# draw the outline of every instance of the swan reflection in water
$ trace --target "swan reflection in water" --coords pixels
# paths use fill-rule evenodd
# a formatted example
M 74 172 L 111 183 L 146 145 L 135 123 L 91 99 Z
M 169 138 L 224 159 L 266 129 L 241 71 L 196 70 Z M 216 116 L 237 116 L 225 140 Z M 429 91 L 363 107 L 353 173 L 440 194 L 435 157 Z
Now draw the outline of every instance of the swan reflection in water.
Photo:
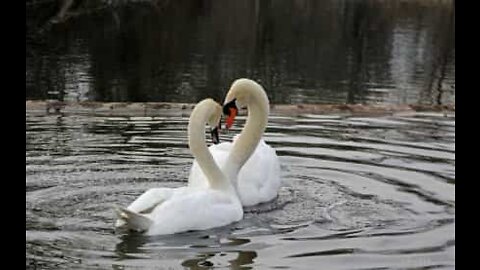
M 235 251 L 224 252 L 210 253 L 206 253 L 197 255 L 197 258 L 185 260 L 181 265 L 189 269 L 196 270 L 205 269 L 209 269 L 215 265 L 208 259 L 212 259 L 216 256 L 220 256 L 220 257 L 237 254 L 236 258 L 232 259 L 233 260 L 228 260 L 228 267 L 232 269 L 253 269 L 253 267 L 247 266 L 253 264 L 254 259 L 257 257 L 257 253 L 254 251 L 246 251 L 239 250 Z
M 232 269 L 251 269 L 248 265 L 253 264 L 254 260 L 257 256 L 256 252 L 252 250 L 241 250 L 239 247 L 250 242 L 250 240 L 245 238 L 237 238 L 231 237 L 231 230 L 220 230 L 195 231 L 171 235 L 147 236 L 143 234 L 130 232 L 122 235 L 119 237 L 121 241 L 116 245 L 115 250 L 118 261 L 124 261 L 133 259 L 144 259 L 146 254 L 151 259 L 159 258 L 159 262 L 165 254 L 170 254 L 177 253 L 178 258 L 185 258 L 180 264 L 187 269 L 208 269 L 215 265 L 221 264 L 222 267 L 228 267 Z M 142 254 L 141 256 L 136 254 Z

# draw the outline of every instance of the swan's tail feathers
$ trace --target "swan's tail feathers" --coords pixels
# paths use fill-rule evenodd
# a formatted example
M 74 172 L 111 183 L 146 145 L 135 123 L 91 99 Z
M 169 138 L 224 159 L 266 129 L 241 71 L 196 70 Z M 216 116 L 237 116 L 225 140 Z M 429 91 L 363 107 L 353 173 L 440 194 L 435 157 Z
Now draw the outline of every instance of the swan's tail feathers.
M 151 225 L 153 222 L 152 220 L 144 215 L 134 212 L 125 208 L 120 207 L 116 206 L 115 209 L 117 216 L 118 216 L 117 227 L 122 226 L 126 226 L 128 229 L 141 232 L 148 230 Z

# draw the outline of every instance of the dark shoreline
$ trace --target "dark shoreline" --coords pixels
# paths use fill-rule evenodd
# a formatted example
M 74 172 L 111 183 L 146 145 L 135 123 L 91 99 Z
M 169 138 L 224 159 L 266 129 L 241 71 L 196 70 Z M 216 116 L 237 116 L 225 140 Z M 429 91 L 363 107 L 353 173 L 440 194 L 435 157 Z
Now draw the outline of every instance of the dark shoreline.
M 195 104 L 191 103 L 148 102 L 96 102 L 92 101 L 78 102 L 44 101 L 34 100 L 26 100 L 26 111 L 33 113 L 48 113 L 52 114 L 57 113 L 82 114 L 112 115 L 151 116 L 161 113 L 164 114 L 181 114 L 190 113 Z M 275 104 L 271 106 L 271 114 L 279 115 L 318 114 L 341 114 L 364 115 L 386 115 L 398 113 L 417 112 L 432 112 L 455 113 L 455 105 L 424 105 L 410 104 L 400 105 L 392 104 L 372 105 L 350 104 L 299 104 L 295 105 L 283 104 Z

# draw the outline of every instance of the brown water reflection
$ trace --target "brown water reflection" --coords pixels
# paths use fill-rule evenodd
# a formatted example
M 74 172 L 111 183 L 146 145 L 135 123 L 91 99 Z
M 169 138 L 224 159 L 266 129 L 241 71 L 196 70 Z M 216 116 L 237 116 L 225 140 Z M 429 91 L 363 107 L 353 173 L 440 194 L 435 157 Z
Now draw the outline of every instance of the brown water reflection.
M 47 22 L 57 9 L 47 4 L 27 4 L 26 59 L 26 99 L 58 98 L 65 100 L 194 102 L 206 97 L 222 98 L 224 93 L 233 80 L 239 77 L 249 77 L 259 81 L 265 86 L 273 103 L 397 103 L 450 104 L 455 102 L 455 14 L 454 1 L 376 1 L 299 0 L 201 1 L 184 0 L 180 1 L 143 1 L 139 4 L 118 4 L 114 7 L 87 8 L 81 3 L 73 6 L 66 21 L 54 24 Z

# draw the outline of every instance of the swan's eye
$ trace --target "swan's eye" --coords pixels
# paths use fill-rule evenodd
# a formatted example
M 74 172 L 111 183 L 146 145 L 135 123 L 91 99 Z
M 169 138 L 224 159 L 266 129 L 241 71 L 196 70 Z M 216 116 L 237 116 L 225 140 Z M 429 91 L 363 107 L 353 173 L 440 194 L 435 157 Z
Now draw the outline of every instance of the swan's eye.
M 231 111 L 230 108 L 234 108 L 237 109 L 236 103 L 236 99 L 233 99 L 233 100 L 227 103 L 223 106 L 223 114 L 229 116 L 230 116 Z

